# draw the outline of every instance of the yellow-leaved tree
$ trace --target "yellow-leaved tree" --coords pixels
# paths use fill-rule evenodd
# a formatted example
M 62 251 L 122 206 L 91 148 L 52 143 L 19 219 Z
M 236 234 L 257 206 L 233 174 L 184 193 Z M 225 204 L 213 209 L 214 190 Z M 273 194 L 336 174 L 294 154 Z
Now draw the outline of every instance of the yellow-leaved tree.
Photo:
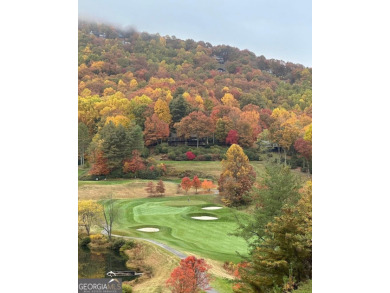
M 239 102 L 235 99 L 233 95 L 229 93 L 225 93 L 221 100 L 224 105 L 232 107 L 235 107 L 239 108 Z
M 90 235 L 90 231 L 92 226 L 96 224 L 100 224 L 103 219 L 103 207 L 95 201 L 91 200 L 82 200 L 78 202 L 78 220 L 79 226 L 84 227 L 86 231 L 88 236 Z
M 233 205 L 235 206 L 244 204 L 246 201 L 245 197 L 251 189 L 256 177 L 256 174 L 249 162 L 249 160 L 240 146 L 233 143 L 226 153 L 226 159 L 222 161 L 222 172 L 218 182 L 219 186 L 218 188 L 223 202 L 227 205 Z
M 170 114 L 170 110 L 167 102 L 163 101 L 162 99 L 158 99 L 155 104 L 154 107 L 154 111 L 158 116 L 159 119 L 169 124 L 170 123 L 172 119 L 172 115 Z

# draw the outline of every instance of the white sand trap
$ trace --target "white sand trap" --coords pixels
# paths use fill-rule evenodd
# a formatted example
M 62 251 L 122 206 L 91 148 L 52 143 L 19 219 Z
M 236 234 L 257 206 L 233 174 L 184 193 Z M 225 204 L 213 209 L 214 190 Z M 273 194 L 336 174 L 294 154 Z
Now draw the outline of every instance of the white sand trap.
M 218 207 L 214 206 L 215 207 L 207 207 L 201 208 L 204 210 L 215 210 L 222 209 L 222 207 Z
M 157 228 L 141 228 L 136 230 L 139 230 L 137 231 L 146 232 L 157 232 L 160 230 Z
M 201 220 L 215 220 L 219 219 L 217 217 L 203 216 L 200 216 L 196 217 L 191 217 L 192 219 Z

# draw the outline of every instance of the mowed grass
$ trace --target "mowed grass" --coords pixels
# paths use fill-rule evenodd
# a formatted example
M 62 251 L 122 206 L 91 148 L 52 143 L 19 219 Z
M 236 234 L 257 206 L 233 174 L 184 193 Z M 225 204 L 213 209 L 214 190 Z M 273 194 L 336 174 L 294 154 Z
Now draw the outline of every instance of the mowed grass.
M 188 254 L 191 253 L 214 260 L 221 261 L 231 261 L 238 262 L 242 258 L 236 253 L 238 252 L 243 255 L 248 255 L 247 244 L 242 238 L 228 235 L 237 229 L 236 215 L 243 221 L 247 221 L 248 215 L 244 213 L 225 207 L 219 210 L 206 211 L 201 209 L 202 207 L 215 205 L 215 196 L 211 195 L 190 195 L 190 202 L 187 196 L 175 197 L 138 199 L 128 200 L 116 200 L 115 205 L 118 209 L 118 218 L 113 228 L 115 234 L 137 237 L 152 239 L 166 244 L 178 250 Z M 218 220 L 210 221 L 194 220 L 190 216 L 205 214 L 219 218 Z M 160 232 L 154 233 L 142 232 L 135 230 L 144 227 L 155 227 L 160 229 Z
M 189 170 L 197 172 L 201 172 L 205 174 L 209 177 L 218 180 L 222 170 L 222 165 L 221 161 L 160 161 L 165 164 L 166 164 L 168 168 L 172 168 L 180 172 L 184 171 Z M 265 167 L 271 163 L 267 161 L 251 161 L 250 163 L 254 169 L 256 173 L 256 178 L 258 181 L 264 176 L 265 172 Z M 290 170 L 295 174 L 301 179 L 308 180 L 308 175 L 298 170 Z
M 81 200 L 88 199 L 92 199 L 96 200 L 105 199 L 111 194 L 113 195 L 113 198 L 145 198 L 149 195 L 145 189 L 148 182 L 153 181 L 156 186 L 158 180 L 127 179 L 116 179 L 118 180 L 96 181 L 79 181 L 78 188 L 78 198 Z M 164 185 L 166 190 L 165 193 L 166 196 L 177 196 L 177 183 L 166 181 L 165 180 Z

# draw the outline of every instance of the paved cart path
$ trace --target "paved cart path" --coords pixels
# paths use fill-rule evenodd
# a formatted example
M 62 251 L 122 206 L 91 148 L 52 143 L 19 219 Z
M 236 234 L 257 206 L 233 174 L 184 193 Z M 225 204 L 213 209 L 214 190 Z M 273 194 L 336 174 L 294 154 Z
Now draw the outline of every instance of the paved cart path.
M 172 253 L 177 256 L 181 259 L 183 259 L 187 257 L 187 255 L 165 244 L 158 242 L 154 240 L 144 238 L 136 237 L 124 236 L 120 235 L 112 234 L 113 237 L 118 237 L 126 239 L 134 239 L 143 240 L 149 242 L 158 246 Z M 217 293 L 219 292 L 212 288 L 209 290 L 206 291 L 209 293 Z M 103 234 L 105 234 L 108 232 L 104 231 Z

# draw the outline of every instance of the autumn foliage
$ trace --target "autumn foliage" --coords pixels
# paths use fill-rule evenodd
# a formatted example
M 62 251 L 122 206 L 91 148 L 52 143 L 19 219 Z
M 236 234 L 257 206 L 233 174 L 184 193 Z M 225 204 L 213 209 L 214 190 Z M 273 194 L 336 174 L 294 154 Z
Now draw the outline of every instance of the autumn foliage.
M 191 151 L 187 151 L 189 152 L 186 152 L 186 156 L 188 160 L 192 160 L 196 158 L 195 153 L 194 155 Z
M 198 176 L 195 175 L 192 181 L 192 185 L 195 189 L 197 194 L 198 189 L 200 188 L 202 183 L 201 182 L 198 177 Z
M 247 157 L 240 146 L 234 143 L 228 150 L 226 154 L 226 160 L 222 161 L 223 169 L 218 182 L 219 184 L 219 190 L 223 201 L 228 205 L 239 205 L 245 203 L 245 195 L 250 191 L 255 180 L 256 174 L 251 166 Z
M 138 150 L 134 150 L 132 153 L 132 157 L 133 156 L 130 160 L 126 160 L 124 161 L 123 172 L 126 173 L 132 172 L 133 173 L 137 172 L 137 171 L 146 169 L 146 168 L 145 164 L 140 156 L 140 152 Z
M 110 170 L 107 165 L 107 159 L 103 156 L 103 152 L 98 152 L 94 164 L 93 163 L 91 170 L 90 168 L 89 174 L 94 175 L 106 175 L 110 173 Z
M 181 260 L 180 265 L 173 270 L 170 277 L 166 282 L 167 287 L 171 290 L 172 293 L 197 293 L 206 290 L 210 289 L 209 285 L 210 279 L 210 275 L 207 271 L 212 267 L 206 263 L 204 259 L 198 259 L 193 256 L 189 256 L 186 258 Z
M 185 190 L 187 194 L 188 190 L 192 187 L 192 182 L 190 178 L 188 177 L 184 177 L 181 182 L 181 188 Z
M 210 191 L 210 189 L 217 187 L 212 183 L 214 182 L 210 181 L 209 181 L 205 179 L 202 183 L 201 186 L 201 188 L 205 190 Z
M 237 144 L 238 142 L 238 134 L 236 130 L 230 130 L 228 133 L 227 137 L 226 138 L 226 143 L 229 144 Z

